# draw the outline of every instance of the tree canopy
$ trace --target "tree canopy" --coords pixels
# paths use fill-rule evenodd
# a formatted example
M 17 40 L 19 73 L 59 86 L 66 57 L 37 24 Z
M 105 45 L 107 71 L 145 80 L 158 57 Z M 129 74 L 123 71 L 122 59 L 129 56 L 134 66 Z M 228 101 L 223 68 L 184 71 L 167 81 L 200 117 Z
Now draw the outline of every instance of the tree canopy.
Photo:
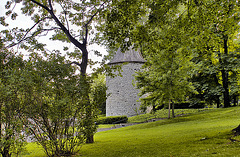
M 71 1 L 65 0 L 61 1 L 55 0 L 44 0 L 38 1 L 34 0 L 28 1 L 22 0 L 17 1 L 7 1 L 5 7 L 7 10 L 5 16 L 1 17 L 1 23 L 4 27 L 9 25 L 6 21 L 6 17 L 11 17 L 12 20 L 18 20 L 18 14 L 22 14 L 26 16 L 31 18 L 33 25 L 26 26 L 25 28 L 20 28 L 16 27 L 11 30 L 6 29 L 1 31 L 2 35 L 2 39 L 5 44 L 5 47 L 10 48 L 16 46 L 23 49 L 30 51 L 46 51 L 46 41 L 45 43 L 38 39 L 43 36 L 48 40 L 56 40 L 61 41 L 66 43 L 70 43 L 74 45 L 74 49 L 69 49 L 69 46 L 64 45 L 63 50 L 69 53 L 74 59 L 78 60 L 72 63 L 79 65 L 82 74 L 85 75 L 87 67 L 87 64 L 89 64 L 88 51 L 87 47 L 91 42 L 93 38 L 90 35 L 94 33 L 95 27 L 99 23 L 101 23 L 101 17 L 103 13 L 109 2 L 107 1 L 97 1 L 93 0 L 89 1 Z M 15 4 L 21 6 L 21 13 L 14 11 Z M 81 62 L 77 61 L 81 59 Z
M 218 103 L 223 99 L 224 107 L 229 107 L 232 99 L 233 93 L 238 93 L 239 85 L 239 70 L 239 42 L 239 25 L 239 2 L 232 0 L 227 1 L 223 0 L 217 1 L 213 0 L 195 1 L 197 0 L 179 1 L 163 1 L 159 0 L 155 1 L 147 1 L 137 0 L 133 1 L 123 0 L 115 3 L 118 5 L 108 12 L 105 34 L 110 45 L 118 43 L 123 47 L 128 46 L 133 44 L 137 47 L 141 48 L 143 54 L 147 60 L 145 71 L 136 76 L 139 81 L 138 86 L 142 89 L 142 93 L 146 93 L 150 92 L 147 97 L 142 100 L 150 102 L 155 101 L 162 101 L 162 97 L 167 94 L 166 90 L 170 90 L 172 94 L 179 93 L 175 96 L 180 98 L 185 94 L 185 99 L 193 94 L 179 91 L 188 91 L 188 88 L 184 88 L 172 90 L 170 85 L 173 80 L 166 77 L 167 85 L 163 88 L 159 88 L 166 83 L 162 78 L 166 76 L 174 76 L 173 72 L 179 77 L 171 77 L 182 86 L 187 87 L 184 81 L 179 81 L 180 78 L 187 81 L 189 85 L 197 90 L 198 94 L 204 94 L 204 100 L 211 99 Z M 171 71 L 171 65 L 178 65 L 182 61 L 185 63 Z M 207 80 L 204 82 L 190 80 L 197 76 L 201 76 L 200 80 Z M 182 72 L 177 74 L 178 70 Z M 183 68 L 190 66 L 189 68 Z
M 67 153 L 73 154 L 76 145 L 79 145 L 83 141 L 90 143 L 94 141 L 93 136 L 96 130 L 95 120 L 97 110 L 95 98 L 90 99 L 91 87 L 90 89 L 91 78 L 87 74 L 87 67 L 95 63 L 89 57 L 89 51 L 88 46 L 94 42 L 94 36 L 98 37 L 97 26 L 101 24 L 104 13 L 110 1 L 98 1 L 94 0 L 86 1 L 52 0 L 20 0 L 12 1 L 10 0 L 5 3 L 6 14 L 0 18 L 0 23 L 5 29 L 1 30 L 1 43 L 4 48 L 9 49 L 18 50 L 29 54 L 26 65 L 28 69 L 24 74 L 27 81 L 23 82 L 25 86 L 29 86 L 28 91 L 24 91 L 28 97 L 24 99 L 24 103 L 29 104 L 30 109 L 33 113 L 24 113 L 30 116 L 31 121 L 25 123 L 26 127 L 35 126 L 29 130 L 43 147 L 48 155 L 63 155 Z M 22 28 L 11 26 L 11 22 L 8 21 L 9 17 L 17 22 L 19 14 L 29 17 L 32 21 L 32 26 L 30 22 Z M 63 49 L 58 48 L 55 50 L 48 50 L 48 40 L 64 42 Z M 75 64 L 78 68 L 81 76 L 75 76 L 76 69 Z M 83 135 L 83 140 L 77 139 L 73 139 L 73 136 L 82 137 Z M 20 7 L 21 12 L 14 11 L 16 6 Z M 46 132 L 47 137 L 38 134 L 40 132 Z M 51 145 L 46 141 L 50 139 L 55 144 Z M 102 55 L 96 49 L 95 55 Z M 71 62 L 66 61 L 64 57 L 71 59 Z M 72 44 L 73 48 L 66 44 Z M 40 106 L 33 106 L 38 104 L 43 104 Z M 40 114 L 35 114 L 36 117 L 33 116 L 34 112 Z M 74 127 L 71 131 L 69 127 Z M 69 111 L 64 114 L 63 111 Z M 66 148 L 70 150 L 61 150 Z M 40 39 L 44 36 L 44 40 Z M 70 111 L 69 105 L 72 107 Z M 68 55 L 63 56 L 64 53 Z

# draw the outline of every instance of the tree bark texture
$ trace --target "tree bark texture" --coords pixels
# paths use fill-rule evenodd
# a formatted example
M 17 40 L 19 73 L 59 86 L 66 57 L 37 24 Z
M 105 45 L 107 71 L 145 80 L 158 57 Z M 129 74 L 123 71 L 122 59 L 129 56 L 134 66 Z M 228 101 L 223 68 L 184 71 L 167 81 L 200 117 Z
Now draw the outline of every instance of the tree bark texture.
M 224 107 L 227 108 L 225 107 L 230 107 L 230 101 L 229 86 L 228 75 L 229 75 L 227 70 L 223 67 L 222 71 L 221 69 L 222 77 L 223 89 L 224 89 L 223 93 L 224 99 Z M 223 38 L 224 42 L 224 54 L 227 55 L 228 55 L 228 48 L 227 41 L 228 43 L 228 38 L 227 36 L 223 36 L 224 40 Z M 223 62 L 223 66 L 227 65 L 226 64 L 226 60 L 224 58 Z

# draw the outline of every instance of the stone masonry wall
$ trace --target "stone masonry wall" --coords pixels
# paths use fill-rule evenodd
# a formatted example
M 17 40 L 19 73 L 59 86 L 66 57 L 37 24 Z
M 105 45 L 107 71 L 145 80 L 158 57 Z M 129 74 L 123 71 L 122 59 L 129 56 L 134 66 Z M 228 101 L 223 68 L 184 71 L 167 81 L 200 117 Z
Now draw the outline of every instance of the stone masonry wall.
M 110 96 L 107 98 L 106 105 L 106 116 L 108 116 L 127 115 L 128 117 L 133 116 L 140 112 L 139 109 L 140 105 L 141 105 L 140 101 L 138 102 L 139 98 L 138 94 L 139 92 L 140 91 L 133 86 L 133 81 L 135 72 L 140 70 L 140 69 L 143 64 L 141 63 L 129 63 L 122 66 L 122 73 L 121 71 L 122 76 L 123 77 L 119 76 L 113 78 L 107 77 L 106 80 L 106 85 L 108 86 L 107 93 L 108 95 L 110 92 Z

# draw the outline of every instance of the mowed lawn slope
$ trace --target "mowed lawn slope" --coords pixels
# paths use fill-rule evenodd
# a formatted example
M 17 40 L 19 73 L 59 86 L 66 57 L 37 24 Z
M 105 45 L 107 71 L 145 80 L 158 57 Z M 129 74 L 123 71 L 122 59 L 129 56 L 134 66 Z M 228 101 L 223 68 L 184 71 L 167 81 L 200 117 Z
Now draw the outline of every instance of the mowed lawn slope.
M 231 130 L 237 127 L 240 123 L 240 107 L 231 107 L 233 108 L 221 109 L 216 109 L 202 112 L 169 120 L 162 120 L 150 123 L 141 124 L 118 129 L 100 132 L 95 135 L 95 143 L 83 145 L 81 153 L 81 156 L 92 157 L 124 157 L 147 156 L 145 157 L 154 156 L 207 156 L 240 156 L 240 142 L 231 142 L 230 137 L 232 137 Z M 232 138 L 240 141 L 240 137 L 236 137 Z

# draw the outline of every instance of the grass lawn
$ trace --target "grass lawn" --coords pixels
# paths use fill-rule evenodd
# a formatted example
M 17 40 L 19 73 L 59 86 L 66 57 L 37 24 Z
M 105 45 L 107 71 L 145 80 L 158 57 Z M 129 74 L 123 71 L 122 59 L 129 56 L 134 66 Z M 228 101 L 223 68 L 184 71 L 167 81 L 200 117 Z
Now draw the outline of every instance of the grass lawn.
M 169 117 L 168 116 L 168 109 L 161 109 L 163 110 L 158 110 L 153 114 L 149 113 L 136 116 L 130 117 L 128 118 L 128 122 L 131 123 L 139 123 L 148 121 L 152 119 L 165 118 Z M 209 110 L 213 109 L 211 108 L 212 109 L 206 108 L 202 109 L 175 109 L 175 116 L 185 115 L 189 114 L 196 113 L 208 110 Z
M 147 156 L 145 157 L 154 156 L 177 156 L 175 157 L 184 156 L 240 156 L 240 142 L 232 142 L 228 139 L 231 137 L 231 130 L 237 127 L 240 123 L 240 107 L 231 107 L 233 108 L 221 109 L 215 109 L 191 114 L 186 116 L 178 117 L 174 119 L 167 119 L 154 122 L 141 124 L 118 129 L 100 132 L 95 135 L 95 144 L 86 144 L 82 146 L 81 154 L 76 156 L 97 157 L 136 157 Z M 40 154 L 33 154 L 30 153 L 26 156 L 44 156 Z M 42 150 L 36 148 L 35 151 L 42 152 Z M 28 149 L 33 148 L 30 143 Z M 238 136 L 238 140 L 240 140 Z

